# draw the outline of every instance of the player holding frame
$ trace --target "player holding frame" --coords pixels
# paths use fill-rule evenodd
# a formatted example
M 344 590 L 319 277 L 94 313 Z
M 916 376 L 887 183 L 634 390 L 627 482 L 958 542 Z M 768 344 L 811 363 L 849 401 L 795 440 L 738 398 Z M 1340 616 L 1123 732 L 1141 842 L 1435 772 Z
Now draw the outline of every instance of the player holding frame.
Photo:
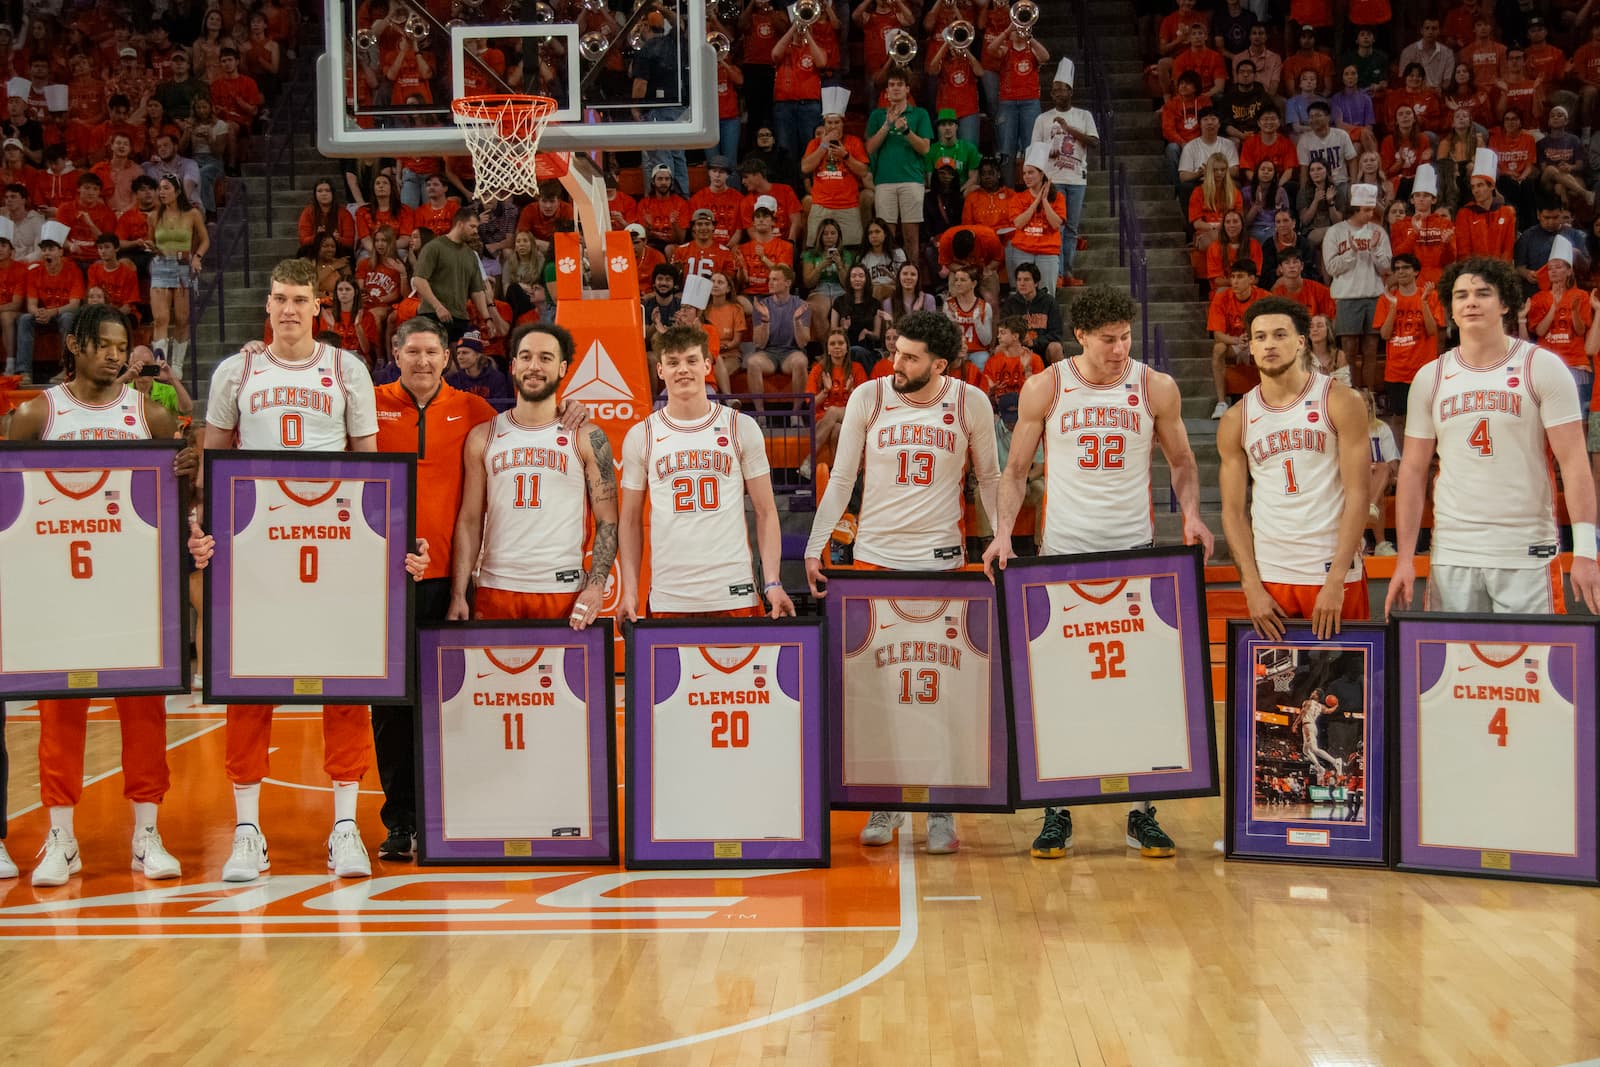
M 12 416 L 7 435 L 10 441 L 134 440 L 182 437 L 171 412 L 120 380 L 127 363 L 130 332 L 128 319 L 112 305 L 90 305 L 81 311 L 64 343 L 75 360 L 76 376 L 20 406 Z M 74 829 L 74 811 L 82 793 L 88 698 L 41 700 L 39 751 L 41 802 L 48 808 L 51 826 L 30 881 L 35 887 L 61 886 L 83 869 Z M 157 826 L 157 813 L 170 784 L 166 752 L 166 697 L 146 695 L 113 698 L 121 726 L 125 795 L 135 809 L 131 868 L 154 880 L 180 877 L 182 864 L 164 848 Z M 180 477 L 192 475 L 198 466 L 195 451 L 187 448 L 178 453 L 174 467 Z M 0 843 L 0 877 L 15 877 L 18 873 Z
M 644 540 L 643 507 L 647 493 L 651 508 L 649 538 L 653 564 L 648 605 L 650 618 L 759 617 L 765 613 L 758 598 L 744 511 L 746 495 L 755 513 L 757 538 L 765 584 L 763 590 L 773 619 L 796 614 L 780 579 L 782 537 L 763 436 L 754 419 L 710 400 L 705 387 L 709 358 L 706 335 L 699 327 L 679 325 L 662 332 L 655 343 L 668 404 L 631 428 L 624 439 L 619 530 L 621 589 L 617 618 L 631 623 L 642 617 L 638 598 Z
M 1201 543 L 1209 559 L 1214 537 L 1200 516 L 1198 467 L 1182 422 L 1180 392 L 1172 377 L 1131 359 L 1134 302 L 1126 293 L 1104 285 L 1084 288 L 1072 306 L 1073 331 L 1083 353 L 1059 362 L 1024 382 L 1007 467 L 1001 479 L 995 536 L 982 557 L 986 573 L 1015 557 L 1010 538 L 1026 493 L 1027 474 L 1040 440 L 1044 442 L 1047 486 L 1041 554 L 1051 555 L 1128 550 L 1153 545 L 1151 464 L 1156 445 L 1165 455 L 1181 512 L 1185 543 Z M 1155 819 L 1155 808 L 1147 802 L 1134 805 L 1127 815 L 1126 842 L 1147 857 L 1172 857 L 1176 846 Z M 1072 847 L 1072 820 L 1068 809 L 1045 808 L 1044 825 L 1029 851 L 1036 858 L 1062 858 Z M 1088 427 L 1109 424 L 1122 427 L 1117 433 L 1085 432 Z M 1126 412 L 1143 413 L 1144 418 L 1123 418 Z
M 1461 344 L 1420 369 L 1411 388 L 1397 488 L 1397 557 L 1384 609 L 1409 607 L 1413 598 L 1414 564 L 1428 474 L 1436 450 L 1441 468 L 1434 484 L 1434 524 L 1426 607 L 1440 611 L 1545 614 L 1564 609 L 1557 556 L 1560 549 L 1546 446 L 1559 465 L 1575 543 L 1570 575 L 1575 592 L 1592 611 L 1600 611 L 1600 570 L 1596 564 L 1596 502 L 1576 384 L 1560 355 L 1507 335 L 1504 325 L 1520 299 L 1520 283 L 1510 265 L 1490 257 L 1473 257 L 1448 265 L 1440 279 Z
M 617 499 L 612 450 L 604 431 L 595 426 L 574 433 L 560 424 L 556 394 L 571 364 L 575 341 L 566 329 L 550 322 L 520 325 L 510 337 L 510 371 L 516 393 L 515 407 L 472 429 L 464 448 L 462 501 L 456 522 L 451 597 L 447 619 L 569 619 L 572 629 L 581 630 L 597 618 L 617 548 Z M 592 510 L 594 521 L 591 567 L 586 576 L 583 568 L 586 521 Z M 479 576 L 471 613 L 465 592 L 475 570 Z
M 995 488 L 1000 479 L 992 405 L 981 389 L 945 375 L 946 368 L 966 351 L 961 329 L 941 313 L 919 311 L 906 314 L 897 325 L 893 376 L 869 381 L 851 392 L 839 432 L 834 471 L 815 516 L 804 559 L 807 579 L 814 596 L 825 596 L 822 556 L 851 496 L 859 470 L 864 469 L 863 503 L 854 544 L 857 568 L 920 571 L 954 570 L 963 564 L 962 510 L 964 477 L 970 461 L 985 516 L 996 516 Z M 952 854 L 960 848 L 952 813 L 929 812 L 926 847 L 930 854 Z M 889 845 L 905 814 L 875 810 L 859 837 L 863 846 Z M 893 443 L 936 441 L 948 437 L 949 447 L 908 450 Z
M 1223 529 L 1235 561 L 1254 628 L 1263 638 L 1282 639 L 1285 618 L 1309 618 L 1319 639 L 1338 634 L 1340 621 L 1366 619 L 1370 611 L 1359 551 L 1366 521 L 1371 459 L 1365 402 L 1350 388 L 1311 368 L 1308 361 L 1310 316 L 1302 304 L 1279 296 L 1259 299 L 1245 314 L 1245 337 L 1262 381 L 1224 415 L 1218 426 Z
M 213 374 L 207 404 L 204 449 L 211 450 L 243 449 L 375 452 L 377 424 L 374 390 L 364 362 L 354 353 L 325 347 L 313 337 L 318 309 L 315 267 L 304 258 L 278 262 L 272 272 L 266 308 L 274 340 L 264 353 L 249 347 L 223 361 Z M 224 882 L 252 881 L 270 868 L 259 812 L 260 783 L 268 774 L 272 706 L 229 704 L 227 710 L 225 769 L 233 785 L 236 814 L 233 848 L 221 874 Z M 334 820 L 327 847 L 327 866 L 338 877 L 370 877 L 372 867 L 355 822 L 359 781 L 369 768 L 372 747 L 370 713 L 364 705 L 323 705 L 324 766 L 332 781 Z M 192 518 L 189 545 L 197 568 L 204 568 L 214 552 L 215 540 Z M 406 571 L 419 581 L 429 562 L 426 540 L 421 540 L 418 553 L 406 555 Z M 304 639 L 285 633 L 285 640 Z

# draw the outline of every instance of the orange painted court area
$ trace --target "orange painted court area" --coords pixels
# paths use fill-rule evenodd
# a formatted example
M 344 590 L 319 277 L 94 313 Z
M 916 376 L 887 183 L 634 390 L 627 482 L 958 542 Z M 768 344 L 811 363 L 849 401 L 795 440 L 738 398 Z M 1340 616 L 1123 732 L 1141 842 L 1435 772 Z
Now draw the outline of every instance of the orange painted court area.
M 178 881 L 151 881 L 129 870 L 131 818 L 115 762 L 117 725 L 108 700 L 92 704 L 86 787 L 75 818 L 85 871 L 60 889 L 33 888 L 25 876 L 0 883 L 0 937 L 338 936 L 396 933 L 420 935 L 650 930 L 771 931 L 898 929 L 900 917 L 900 864 L 895 849 L 863 851 L 854 840 L 866 816 L 839 812 L 832 817 L 833 868 L 775 872 L 625 872 L 619 867 L 427 867 L 374 860 L 372 880 L 344 880 L 327 873 L 324 853 L 330 802 L 322 764 L 320 708 L 279 708 L 275 711 L 270 776 L 262 789 L 262 818 L 272 861 L 271 875 L 251 884 L 222 884 L 219 873 L 232 845 L 232 790 L 223 771 L 223 710 L 198 704 L 197 698 L 169 698 L 169 756 L 173 785 L 161 809 L 161 834 L 185 871 Z M 39 716 L 35 704 L 12 703 L 8 708 L 13 810 L 7 845 L 25 868 L 48 830 L 48 813 L 37 805 L 37 767 L 30 747 Z M 363 779 L 359 821 L 370 848 L 382 837 L 376 772 Z M 93 757 L 97 732 L 107 757 L 98 768 Z

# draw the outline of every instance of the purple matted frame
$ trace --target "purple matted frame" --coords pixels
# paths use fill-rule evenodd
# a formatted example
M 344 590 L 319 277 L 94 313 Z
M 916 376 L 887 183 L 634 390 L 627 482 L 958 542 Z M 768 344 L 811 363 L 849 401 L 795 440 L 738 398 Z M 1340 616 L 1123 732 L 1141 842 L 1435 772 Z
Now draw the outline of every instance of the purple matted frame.
M 1394 770 L 1390 794 L 1398 800 L 1393 824 L 1393 852 L 1398 869 L 1519 880 L 1595 884 L 1598 871 L 1597 808 L 1596 621 L 1593 617 L 1487 616 L 1406 613 L 1395 615 L 1396 676 Z M 1423 696 L 1443 681 L 1452 658 L 1470 655 L 1477 658 L 1449 673 L 1451 677 L 1482 665 L 1511 669 L 1515 677 L 1496 679 L 1486 674 L 1457 688 L 1488 689 L 1503 681 L 1538 690 L 1540 695 L 1570 702 L 1573 710 L 1570 744 L 1558 752 L 1573 761 L 1573 850 L 1567 853 L 1506 848 L 1506 842 L 1431 844 L 1424 841 L 1422 764 Z M 1546 764 L 1535 767 L 1475 774 L 1468 783 L 1475 794 L 1518 805 L 1524 825 L 1546 821 L 1560 803 L 1518 777 L 1552 788 Z M 1449 710 L 1462 712 L 1467 732 L 1460 735 L 1486 742 L 1485 753 L 1515 753 L 1526 730 L 1524 715 L 1513 709 L 1495 730 L 1495 709 L 1504 696 L 1452 693 Z M 1472 652 L 1471 646 L 1520 647 L 1513 659 L 1493 663 Z M 1546 671 L 1539 672 L 1540 655 L 1547 650 Z
M 1227 704 L 1228 712 L 1225 852 L 1229 859 L 1264 860 L 1358 866 L 1388 866 L 1389 805 L 1387 801 L 1389 705 L 1389 627 L 1380 623 L 1343 623 L 1340 634 L 1322 642 L 1305 623 L 1289 623 L 1280 641 L 1259 637 L 1248 620 L 1230 620 L 1228 628 Z M 1258 761 L 1258 680 L 1255 668 L 1262 656 L 1286 652 L 1290 686 L 1283 690 L 1285 705 L 1315 686 L 1339 695 L 1341 710 L 1361 713 L 1362 737 L 1359 787 L 1346 782 L 1344 800 L 1331 800 L 1326 818 L 1293 818 L 1287 810 L 1259 812 L 1254 779 Z M 1333 667 L 1345 671 L 1355 660 L 1331 663 L 1322 671 L 1301 661 L 1299 653 L 1360 655 L 1360 676 L 1331 677 Z M 1283 769 L 1299 762 L 1293 759 L 1273 760 L 1271 769 Z
M 1009 563 L 999 582 L 1016 756 L 1013 802 L 1017 808 L 1217 795 L 1219 786 L 1202 555 L 1198 546 L 1177 546 L 1085 555 L 1017 558 Z M 1163 622 L 1177 632 L 1180 662 L 1159 667 L 1179 678 L 1187 735 L 1182 764 L 1107 767 L 1101 772 L 1046 779 L 1040 773 L 1037 690 L 1043 700 L 1065 701 L 1076 696 L 1094 715 L 1091 725 L 1119 731 L 1137 728 L 1110 715 L 1098 715 L 1090 705 L 1092 677 L 1040 679 L 1035 685 L 1034 643 L 1051 627 L 1051 589 L 1071 583 L 1113 583 L 1118 583 L 1102 603 L 1121 604 L 1117 620 L 1106 620 L 1106 633 L 1131 632 L 1141 622 Z M 1124 672 L 1129 681 L 1149 680 L 1148 667 Z M 1129 583 L 1148 584 L 1148 592 L 1125 589 Z M 1078 590 L 1073 595 L 1086 604 L 1091 600 Z M 1106 670 L 1119 669 L 1108 661 Z
M 419 626 L 417 637 L 420 689 L 416 733 L 419 864 L 494 865 L 616 864 L 618 846 L 615 708 L 611 619 L 601 619 L 580 632 L 561 621 L 489 621 Z M 569 693 L 581 691 L 586 707 L 588 814 L 586 827 L 552 827 L 550 818 L 536 812 L 524 813 L 538 833 L 453 840 L 445 838 L 445 704 L 465 687 L 467 654 L 493 651 L 537 652 L 533 665 L 551 651 L 563 653 L 564 683 Z M 534 672 L 522 690 L 530 694 L 556 688 L 553 672 Z M 490 735 L 499 738 L 503 705 L 486 706 Z M 540 743 L 536 724 L 530 735 L 516 740 L 531 749 Z
M 828 594 L 825 600 L 830 670 L 828 734 L 830 788 L 833 808 L 843 810 L 1006 812 L 1014 810 L 1011 800 L 1011 733 L 1006 711 L 1007 686 L 994 587 L 982 573 L 970 571 L 916 572 L 838 570 L 827 572 Z M 978 732 L 988 738 L 987 783 L 969 786 L 932 785 L 927 782 L 848 784 L 845 775 L 846 730 L 851 711 L 846 704 L 850 661 L 861 655 L 896 664 L 895 642 L 873 649 L 872 638 L 883 625 L 875 622 L 891 610 L 888 601 L 958 601 L 964 609 L 941 620 L 949 624 L 928 643 L 953 642 L 947 654 L 984 657 L 988 666 L 987 707 L 964 708 L 950 699 L 932 701 L 942 711 L 970 711 L 987 722 Z M 905 660 L 913 670 L 929 660 Z M 966 633 L 951 619 L 964 619 Z
M 626 749 L 627 813 L 623 863 L 630 869 L 805 867 L 825 867 L 830 862 L 828 783 L 824 761 L 826 723 L 822 700 L 827 676 L 821 618 L 792 618 L 776 620 L 727 619 L 640 621 L 627 634 L 626 695 Z M 721 664 L 701 656 L 709 674 L 714 669 L 739 679 L 732 683 L 791 697 L 799 703 L 796 744 L 800 755 L 800 836 L 787 838 L 654 838 L 655 726 L 656 706 L 678 694 L 684 656 L 712 646 L 751 649 L 751 655 L 735 665 Z M 727 722 L 718 722 L 719 708 L 707 708 L 705 728 L 708 747 L 738 749 L 737 708 L 729 708 Z M 746 742 L 763 728 L 760 719 L 746 719 Z M 758 787 L 747 803 L 757 806 L 767 791 Z M 706 767 L 707 776 L 719 773 L 715 767 Z
M 205 454 L 205 528 L 215 536 L 215 554 L 204 572 L 205 641 L 203 698 L 207 704 L 414 704 L 416 691 L 412 659 L 413 581 L 404 569 L 404 559 L 414 542 L 415 455 L 395 453 L 220 451 Z M 355 515 L 355 526 L 363 526 L 383 538 L 387 562 L 382 571 L 382 588 L 364 588 L 337 567 L 317 570 L 314 580 L 319 589 L 327 582 L 351 581 L 344 597 L 352 601 L 383 599 L 384 671 L 369 677 L 311 677 L 289 674 L 239 676 L 234 673 L 232 659 L 234 612 L 260 611 L 260 603 L 234 605 L 232 591 L 235 568 L 250 562 L 235 550 L 234 538 L 251 527 L 258 484 L 276 481 L 361 482 L 361 498 L 338 516 Z M 297 609 L 298 575 L 291 569 L 273 589 L 283 595 L 276 607 L 285 618 L 297 619 L 302 628 L 284 632 L 284 641 L 337 642 L 340 634 L 323 631 L 315 604 Z
M 183 443 L 176 441 L 120 441 L 112 442 L 36 442 L 7 444 L 0 452 L 0 532 L 20 522 L 29 506 L 30 485 L 56 472 L 106 472 L 106 482 L 116 479 L 119 489 L 97 485 L 79 500 L 100 496 L 105 520 L 113 521 L 126 509 L 122 520 L 139 520 L 155 529 L 149 564 L 157 570 L 158 601 L 150 604 L 148 618 L 129 618 L 133 605 L 104 605 L 130 627 L 147 627 L 159 633 L 156 664 L 142 667 L 103 667 L 95 662 L 98 641 L 72 643 L 65 634 L 54 637 L 81 651 L 84 661 L 69 669 L 15 671 L 0 660 L 0 699 L 57 699 L 189 692 L 190 672 L 185 581 L 179 552 L 183 529 L 179 481 L 173 470 L 173 458 Z M 62 555 L 59 571 L 28 575 L 39 584 L 12 619 L 7 619 L 9 605 L 0 598 L 0 633 L 8 625 L 35 629 L 40 621 L 31 607 L 35 597 L 52 597 L 51 588 L 59 584 L 62 596 L 73 591 L 69 547 L 80 539 L 57 538 Z M 11 558 L 0 561 L 7 569 L 23 567 L 12 550 Z M 127 474 L 127 499 L 120 499 L 122 475 Z M 9 577 L 14 581 L 20 572 L 13 569 Z M 92 545 L 95 534 L 84 535 Z

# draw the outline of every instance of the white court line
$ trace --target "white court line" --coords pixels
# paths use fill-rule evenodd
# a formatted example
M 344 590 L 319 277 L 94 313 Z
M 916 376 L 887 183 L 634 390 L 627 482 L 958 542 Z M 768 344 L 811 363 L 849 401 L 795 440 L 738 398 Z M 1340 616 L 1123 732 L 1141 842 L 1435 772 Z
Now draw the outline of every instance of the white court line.
M 918 914 L 911 834 L 901 832 L 899 839 L 901 921 L 897 941 L 886 956 L 874 967 L 846 984 L 805 1002 L 718 1029 L 653 1044 L 578 1058 L 548 1063 L 543 1067 L 577 1067 L 678 1049 L 759 1028 L 814 1011 L 859 992 L 893 971 L 908 957 L 918 938 Z
M 979 901 L 983 898 L 980 896 L 926 896 L 922 898 L 924 902 L 966 902 Z
M 226 722 L 218 721 L 191 735 L 168 743 L 165 749 L 169 752 L 177 748 L 224 726 Z M 84 788 L 102 781 L 122 772 L 123 767 L 119 764 L 113 768 L 100 774 L 85 779 Z M 44 806 L 41 801 L 9 813 L 8 820 L 30 813 Z

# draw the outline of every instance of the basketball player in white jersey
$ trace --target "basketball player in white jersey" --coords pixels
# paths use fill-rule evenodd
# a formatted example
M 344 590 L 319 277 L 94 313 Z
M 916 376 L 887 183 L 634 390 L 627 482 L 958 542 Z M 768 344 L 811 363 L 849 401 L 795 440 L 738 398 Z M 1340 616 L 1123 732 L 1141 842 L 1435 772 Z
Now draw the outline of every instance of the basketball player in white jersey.
M 1560 550 L 1547 448 L 1559 466 L 1575 544 L 1570 576 L 1575 592 L 1592 611 L 1600 611 L 1600 570 L 1596 567 L 1595 489 L 1588 465 L 1586 437 L 1575 381 L 1560 356 L 1506 334 L 1505 319 L 1521 298 L 1520 282 L 1508 264 L 1486 257 L 1473 257 L 1447 266 L 1439 282 L 1461 343 L 1418 371 L 1411 390 L 1397 490 L 1397 558 L 1385 606 L 1407 608 L 1412 603 L 1416 553 L 1428 473 L 1437 450 L 1440 470 L 1433 486 L 1434 520 L 1426 604 L 1429 609 L 1453 612 L 1548 613 L 1564 609 L 1557 558 Z
M 1319 774 L 1329 769 L 1338 774 L 1343 774 L 1343 761 L 1321 748 L 1318 738 L 1318 721 L 1329 709 L 1323 701 L 1323 692 L 1316 688 L 1300 706 L 1300 726 L 1302 741 L 1302 752 L 1306 759 Z
M 356 354 L 322 345 L 313 336 L 318 310 L 315 269 L 307 259 L 282 260 L 272 272 L 266 308 L 274 340 L 265 352 L 243 351 L 223 361 L 213 374 L 207 403 L 204 448 L 324 451 L 376 451 L 377 420 L 373 387 L 364 363 Z M 272 706 L 268 705 L 228 705 L 225 766 L 233 785 L 236 813 L 233 847 L 222 873 L 223 881 L 251 881 L 269 869 L 269 857 L 259 815 L 260 784 L 268 772 Z M 325 767 L 332 780 L 334 823 L 328 842 L 328 868 L 340 877 L 369 877 L 372 868 L 355 823 L 359 781 L 370 765 L 371 720 L 367 707 L 328 704 L 323 707 Z M 189 546 L 197 568 L 205 567 L 214 551 L 214 539 L 192 519 Z M 421 541 L 418 554 L 407 554 L 406 567 L 413 578 L 421 578 L 428 560 L 426 542 Z M 314 635 L 284 634 L 284 641 L 320 639 Z
M 556 324 L 537 323 L 518 327 L 510 339 L 510 370 L 516 392 L 516 407 L 473 429 L 463 452 L 463 493 L 456 529 L 449 619 L 568 619 L 573 629 L 583 629 L 597 618 L 617 548 L 617 497 L 612 450 L 604 431 L 592 425 L 574 433 L 559 424 L 556 394 L 573 358 L 572 334 Z M 594 522 L 592 566 L 584 570 L 585 521 L 592 514 Z M 478 571 L 475 610 L 469 613 L 466 592 L 474 571 Z
M 855 543 L 856 566 L 862 569 L 936 571 L 957 569 L 964 563 L 962 516 L 964 479 L 969 463 L 977 479 L 980 501 L 986 516 L 993 519 L 999 473 L 992 406 L 982 390 L 943 374 L 966 348 L 960 329 L 946 315 L 913 311 L 897 323 L 893 376 L 872 380 L 851 392 L 841 424 L 833 474 L 815 515 L 804 563 L 813 594 L 825 596 L 822 556 L 852 494 L 858 472 L 864 468 L 863 500 Z M 928 816 L 927 849 L 932 854 L 954 853 L 960 847 L 952 814 L 935 811 Z M 891 841 L 904 813 L 873 812 L 859 839 L 866 845 L 886 845 Z
M 123 313 L 108 305 L 90 305 L 79 314 L 65 343 L 75 362 L 75 377 L 20 406 L 11 419 L 7 437 L 13 441 L 85 441 L 164 439 L 180 436 L 172 413 L 120 381 L 128 357 L 129 325 Z M 41 700 L 39 753 L 42 803 L 49 809 L 51 827 L 30 880 L 34 886 L 61 886 L 83 866 L 75 836 L 74 809 L 81 796 L 88 699 Z M 157 830 L 157 811 L 170 783 L 166 758 L 165 696 L 127 696 L 114 699 L 121 727 L 125 794 L 134 806 L 133 869 L 153 879 L 177 878 L 182 865 L 166 849 Z M 197 464 L 193 449 L 180 451 L 175 469 L 180 476 L 192 475 Z M 0 868 L 16 874 L 0 845 Z
M 1046 496 L 1041 552 L 1046 555 L 1129 550 L 1153 544 L 1151 465 L 1154 447 L 1162 448 L 1181 512 L 1185 543 L 1201 543 L 1209 559 L 1214 537 L 1199 515 L 1198 468 L 1182 422 L 1179 389 L 1171 377 L 1130 358 L 1134 305 L 1128 294 L 1102 285 L 1083 288 L 1071 309 L 1074 334 L 1083 351 L 1026 380 L 1019 397 L 1019 412 L 1007 465 L 1000 484 L 995 537 L 982 557 L 987 574 L 1013 558 L 1012 531 L 1025 496 L 1028 470 L 1041 439 L 1045 448 Z M 1127 814 L 1126 842 L 1147 857 L 1171 857 L 1176 846 L 1155 820 L 1155 808 L 1144 802 Z M 1030 851 L 1037 858 L 1061 858 L 1073 847 L 1070 812 L 1047 807 L 1043 826 Z
M 1223 416 L 1218 428 L 1224 532 L 1235 562 L 1256 633 L 1272 640 L 1282 638 L 1285 618 L 1308 618 L 1320 639 L 1337 634 L 1340 621 L 1366 619 L 1369 611 L 1359 550 L 1367 514 L 1370 456 L 1365 403 L 1356 392 L 1309 367 L 1309 314 L 1301 304 L 1279 296 L 1258 299 L 1245 314 L 1245 333 L 1261 382 Z
M 667 405 L 630 429 L 624 440 L 619 529 L 621 588 L 617 617 L 630 623 L 641 617 L 639 595 L 644 538 L 643 505 L 649 494 L 651 570 L 648 604 L 650 617 L 759 617 L 763 614 L 750 551 L 744 508 L 747 495 L 755 514 L 757 539 L 765 585 L 761 588 L 773 619 L 796 614 L 778 574 L 781 566 L 781 527 L 772 490 L 764 439 L 754 419 L 713 402 L 706 394 L 707 337 L 699 327 L 672 326 L 656 340 L 660 373 L 667 390 Z

